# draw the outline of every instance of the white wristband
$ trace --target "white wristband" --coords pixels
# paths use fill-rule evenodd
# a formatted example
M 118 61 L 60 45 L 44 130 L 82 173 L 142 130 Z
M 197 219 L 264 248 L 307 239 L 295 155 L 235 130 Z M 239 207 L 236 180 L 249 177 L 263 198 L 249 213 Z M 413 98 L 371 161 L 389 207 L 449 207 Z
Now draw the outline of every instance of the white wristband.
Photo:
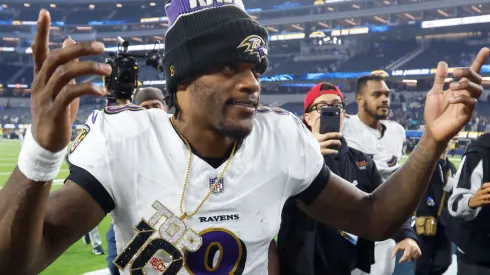
M 55 179 L 59 172 L 66 153 L 65 149 L 55 153 L 54 153 L 47 150 L 39 145 L 34 138 L 31 131 L 31 126 L 29 126 L 26 131 L 25 138 L 19 155 L 18 164 L 19 169 L 27 178 L 37 182 L 46 182 Z

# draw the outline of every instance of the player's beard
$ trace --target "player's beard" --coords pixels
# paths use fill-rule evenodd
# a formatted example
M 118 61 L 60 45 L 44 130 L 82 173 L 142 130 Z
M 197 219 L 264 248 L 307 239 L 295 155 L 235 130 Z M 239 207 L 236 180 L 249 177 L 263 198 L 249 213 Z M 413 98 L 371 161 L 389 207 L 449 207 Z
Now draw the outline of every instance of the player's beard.
M 388 118 L 388 114 L 390 109 L 388 106 L 388 112 L 385 114 L 378 114 L 377 111 L 378 110 L 376 107 L 375 111 L 372 111 L 369 107 L 367 103 L 368 102 L 364 102 L 363 108 L 365 112 L 369 114 L 372 117 L 377 120 L 384 120 Z
M 221 88 L 214 86 L 208 85 L 197 79 L 194 83 L 192 90 L 193 95 L 200 103 L 195 105 L 204 109 L 211 119 L 210 124 L 214 131 L 223 136 L 225 136 L 238 141 L 242 141 L 244 139 L 251 133 L 253 126 L 253 119 L 235 119 L 239 121 L 230 122 L 227 118 L 227 110 L 230 105 L 230 100 L 226 100 L 223 95 L 229 94 L 229 88 Z

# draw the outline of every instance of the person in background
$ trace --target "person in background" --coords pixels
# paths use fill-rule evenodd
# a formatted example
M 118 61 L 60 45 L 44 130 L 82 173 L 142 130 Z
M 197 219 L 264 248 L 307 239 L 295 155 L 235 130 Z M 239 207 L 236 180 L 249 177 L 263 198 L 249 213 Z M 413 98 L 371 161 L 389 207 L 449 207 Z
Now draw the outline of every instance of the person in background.
M 358 106 L 358 115 L 350 116 L 346 120 L 342 129 L 342 133 L 349 146 L 362 152 L 372 157 L 384 182 L 400 168 L 400 159 L 402 155 L 403 143 L 406 137 L 404 128 L 399 124 L 393 121 L 387 120 L 390 109 L 390 90 L 384 80 L 384 75 L 372 74 L 358 78 L 356 90 L 356 99 Z M 406 260 L 411 261 L 416 260 L 421 254 L 420 249 L 417 243 L 417 236 L 412 227 L 405 228 L 407 238 L 396 242 L 392 239 L 387 240 L 375 243 L 375 263 L 371 269 L 372 274 L 381 275 L 391 275 L 395 270 L 396 261 L 395 256 L 399 256 L 398 265 Z M 414 267 L 409 263 L 407 269 L 413 269 L 406 274 L 413 274 Z M 399 250 L 404 250 L 403 256 L 396 254 Z
M 374 262 L 374 242 L 317 222 L 309 217 L 293 197 L 286 202 L 282 215 L 282 221 L 278 237 L 278 246 L 280 273 L 293 275 L 302 274 L 314 275 L 319 274 L 325 275 L 329 274 L 336 275 L 358 274 L 356 268 L 360 271 L 367 273 L 371 273 L 371 266 Z M 304 101 L 304 113 L 303 121 L 319 142 L 319 148 L 324 157 L 326 163 L 331 171 L 350 182 L 360 190 L 369 193 L 376 189 L 382 182 L 381 177 L 376 168 L 375 164 L 369 156 L 355 149 L 349 147 L 349 145 L 340 133 L 334 133 L 320 134 L 320 110 L 325 107 L 339 108 L 340 114 L 339 125 L 330 125 L 341 128 L 345 119 L 345 107 L 343 94 L 337 87 L 329 83 L 319 83 L 310 90 Z M 403 229 L 396 234 L 395 239 L 401 240 L 416 235 L 404 234 L 411 231 L 408 220 Z
M 447 215 L 447 202 L 455 182 L 456 167 L 451 163 L 447 157 L 448 152 L 454 142 L 450 142 L 446 150 L 441 156 L 431 179 L 431 182 L 415 214 L 416 217 L 415 224 L 416 231 L 419 236 L 419 241 L 422 254 L 416 263 L 416 275 L 440 275 L 444 274 L 452 263 L 452 251 L 451 242 L 448 238 L 445 231 Z
M 459 169 L 456 175 L 457 183 L 453 188 L 453 192 L 449 199 L 448 208 L 450 214 L 447 221 L 446 232 L 450 240 L 456 244 L 457 248 L 457 258 L 458 274 L 471 275 L 490 274 L 490 207 L 488 206 L 490 203 L 490 134 L 485 134 L 469 144 L 462 159 Z
M 168 107 L 165 100 L 169 93 L 165 90 L 161 90 L 157 88 L 148 87 L 140 89 L 135 93 L 134 98 L 135 104 L 146 109 L 158 108 L 168 113 Z

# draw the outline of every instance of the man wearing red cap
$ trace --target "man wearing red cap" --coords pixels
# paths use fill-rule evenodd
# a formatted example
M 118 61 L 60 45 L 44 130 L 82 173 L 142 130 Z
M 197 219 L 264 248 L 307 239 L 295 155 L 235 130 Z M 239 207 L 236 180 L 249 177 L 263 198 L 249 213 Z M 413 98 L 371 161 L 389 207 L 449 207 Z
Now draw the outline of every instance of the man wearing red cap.
M 319 223 L 309 217 L 298 207 L 295 199 L 290 199 L 286 204 L 283 211 L 282 222 L 278 240 L 278 246 L 281 274 L 334 274 L 338 275 L 349 274 L 356 268 L 369 274 L 374 260 L 374 243 L 356 236 Z M 310 90 L 304 101 L 304 123 L 309 128 L 320 143 L 320 149 L 328 166 L 338 175 L 352 183 L 361 190 L 370 193 L 383 182 L 374 163 L 370 157 L 356 149 L 350 148 L 340 133 L 334 133 L 320 134 L 320 109 L 326 107 L 341 108 L 340 127 L 342 127 L 346 114 L 344 110 L 345 105 L 343 95 L 337 87 L 329 83 L 319 83 Z M 403 240 L 407 237 L 404 230 L 400 230 L 394 238 Z M 407 222 L 404 226 L 412 230 Z M 412 236 L 416 236 L 414 231 Z

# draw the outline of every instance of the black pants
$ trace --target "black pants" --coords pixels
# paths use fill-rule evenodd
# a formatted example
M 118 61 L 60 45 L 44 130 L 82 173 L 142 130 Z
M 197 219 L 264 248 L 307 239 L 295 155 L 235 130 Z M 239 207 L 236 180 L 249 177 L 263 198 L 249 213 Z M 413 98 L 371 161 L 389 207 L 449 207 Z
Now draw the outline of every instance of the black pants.
M 482 265 L 472 261 L 467 258 L 468 257 L 461 256 L 461 254 L 458 250 L 457 254 L 458 258 L 457 262 L 458 270 L 458 275 L 486 275 L 490 274 L 490 266 L 489 264 L 485 265 Z
M 437 232 L 436 236 L 431 237 L 423 236 L 419 236 L 419 243 L 422 254 L 420 258 L 416 261 L 416 275 L 441 275 L 448 269 L 451 264 L 452 260 L 452 256 L 451 243 L 446 234 L 443 226 L 438 225 Z

